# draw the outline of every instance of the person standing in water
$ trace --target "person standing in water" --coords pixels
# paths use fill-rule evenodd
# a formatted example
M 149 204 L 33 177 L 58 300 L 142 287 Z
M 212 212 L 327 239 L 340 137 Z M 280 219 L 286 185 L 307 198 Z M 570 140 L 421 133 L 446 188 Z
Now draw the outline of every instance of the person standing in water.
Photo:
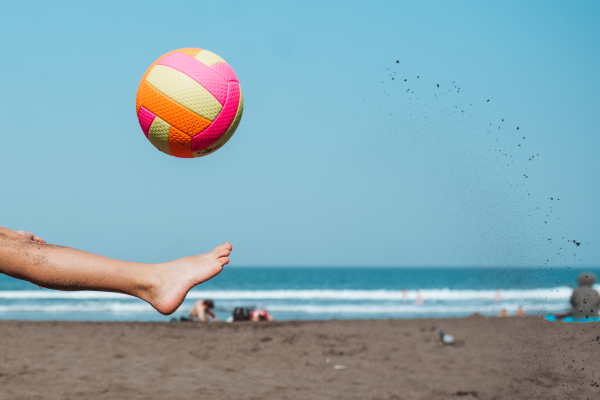
M 591 273 L 581 273 L 577 280 L 579 287 L 574 290 L 570 300 L 572 307 L 569 314 L 571 317 L 578 318 L 599 317 L 600 299 L 600 295 L 592 286 L 596 281 L 596 276 Z

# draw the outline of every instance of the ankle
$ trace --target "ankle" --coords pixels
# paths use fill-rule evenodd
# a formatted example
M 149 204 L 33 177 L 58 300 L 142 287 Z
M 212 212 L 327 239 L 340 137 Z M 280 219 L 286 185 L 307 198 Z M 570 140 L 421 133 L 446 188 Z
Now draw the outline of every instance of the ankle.
M 152 304 L 155 300 L 163 285 L 163 280 L 159 272 L 160 269 L 159 264 L 146 264 L 140 274 L 136 278 L 136 286 L 134 295 Z

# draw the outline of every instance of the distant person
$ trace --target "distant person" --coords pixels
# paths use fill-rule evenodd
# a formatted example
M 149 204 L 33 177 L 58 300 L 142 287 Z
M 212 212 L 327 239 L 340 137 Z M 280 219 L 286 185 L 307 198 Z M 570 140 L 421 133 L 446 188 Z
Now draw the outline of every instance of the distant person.
M 509 315 L 506 309 L 502 309 L 498 315 L 498 317 L 508 317 Z
M 497 303 L 499 303 L 501 300 L 500 291 L 501 290 L 497 289 L 495 295 L 494 301 Z
M 574 290 L 570 300 L 572 307 L 569 314 L 571 317 L 578 318 L 599 317 L 600 299 L 600 295 L 592 286 L 596 281 L 596 276 L 591 273 L 581 273 L 577 280 L 579 287 Z
M 416 304 L 420 305 L 423 304 L 423 299 L 421 297 L 420 292 L 418 289 L 417 292 Z
M 519 317 L 524 317 L 525 315 L 525 310 L 521 307 L 523 306 L 519 306 L 518 311 L 517 309 L 516 316 Z
M 215 322 L 218 320 L 212 310 L 214 309 L 214 305 L 213 300 L 207 299 L 205 300 L 200 300 L 196 301 L 193 307 L 189 313 L 190 318 L 195 322 L 207 322 L 211 320 Z
M 250 320 L 254 322 L 265 321 L 274 321 L 274 319 L 266 310 L 258 308 L 256 308 L 251 311 L 250 316 Z

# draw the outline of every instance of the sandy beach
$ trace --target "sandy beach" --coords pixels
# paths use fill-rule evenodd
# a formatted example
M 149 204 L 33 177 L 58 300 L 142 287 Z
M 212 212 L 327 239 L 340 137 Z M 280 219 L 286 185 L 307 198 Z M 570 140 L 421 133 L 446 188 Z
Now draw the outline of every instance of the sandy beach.
M 343 321 L 305 321 L 262 323 L 220 323 L 206 324 L 184 323 L 48 322 L 0 321 L 0 387 L 2 399 L 366 399 L 600 399 L 599 379 L 600 363 L 600 323 L 576 324 L 550 323 L 538 317 L 518 318 L 469 317 L 465 319 L 381 320 Z M 453 347 L 444 347 L 438 340 L 437 327 L 456 337 L 461 343 Z

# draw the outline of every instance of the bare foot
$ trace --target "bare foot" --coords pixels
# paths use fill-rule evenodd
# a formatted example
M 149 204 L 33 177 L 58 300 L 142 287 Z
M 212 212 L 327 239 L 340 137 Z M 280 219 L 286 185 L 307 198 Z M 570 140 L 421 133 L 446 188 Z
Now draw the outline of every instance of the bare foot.
M 169 262 L 156 265 L 156 270 L 157 278 L 155 284 L 145 293 L 141 297 L 153 306 L 156 310 L 165 315 L 173 314 L 184 300 L 187 294 L 193 287 L 206 281 L 212 278 L 221 272 L 224 265 L 229 264 L 229 256 L 233 246 L 229 243 L 224 243 L 208 253 L 179 259 Z

